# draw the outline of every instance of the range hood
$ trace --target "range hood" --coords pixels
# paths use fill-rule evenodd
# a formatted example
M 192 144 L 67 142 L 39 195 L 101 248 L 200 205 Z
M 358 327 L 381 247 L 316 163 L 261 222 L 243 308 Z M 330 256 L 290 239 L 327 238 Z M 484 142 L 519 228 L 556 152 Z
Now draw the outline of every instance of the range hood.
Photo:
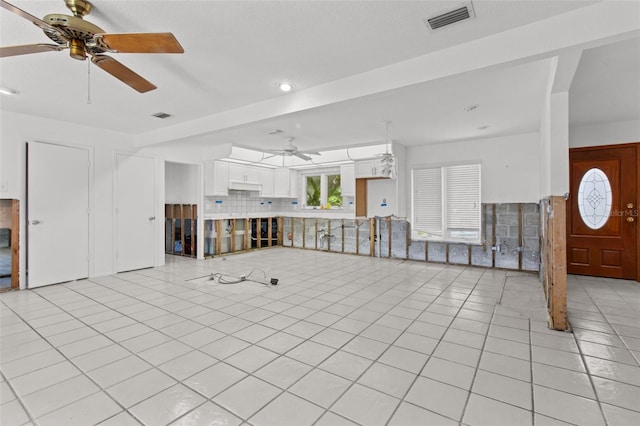
M 229 181 L 228 189 L 233 190 L 243 191 L 247 191 L 262 192 L 262 184 L 256 183 L 247 182 L 233 181 Z

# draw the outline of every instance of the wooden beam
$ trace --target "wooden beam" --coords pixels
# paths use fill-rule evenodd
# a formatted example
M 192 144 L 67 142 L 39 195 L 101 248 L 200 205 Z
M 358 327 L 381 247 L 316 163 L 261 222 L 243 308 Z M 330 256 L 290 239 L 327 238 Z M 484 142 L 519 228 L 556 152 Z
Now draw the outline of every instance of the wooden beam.
M 19 247 L 20 223 L 20 215 L 19 200 L 15 199 L 12 202 L 12 216 L 11 239 L 11 289 L 19 289 L 19 253 L 20 245 Z
M 283 237 L 284 218 L 280 217 L 276 217 L 277 223 L 277 245 L 282 246 L 283 246 L 283 242 L 284 236 Z
M 387 257 L 391 258 L 392 248 L 392 222 L 390 217 L 386 217 L 385 220 L 387 224 L 388 238 L 388 255 Z
M 375 220 L 376 219 L 372 218 L 370 220 L 369 218 L 370 225 L 369 223 L 370 231 L 370 256 L 373 257 L 375 256 L 376 231 Z
M 236 250 L 236 219 L 231 219 L 231 237 L 230 248 L 231 252 L 235 252 Z
M 552 196 L 550 200 L 552 204 L 551 236 L 551 256 L 552 280 L 550 300 L 551 304 L 551 316 L 553 328 L 557 330 L 566 330 L 568 326 L 567 315 L 567 295 L 566 288 L 567 276 L 566 253 L 566 200 L 561 196 Z
M 524 240 L 523 236 L 524 228 L 524 217 L 523 204 L 518 202 L 518 270 L 522 270 L 523 256 Z
M 197 228 L 198 222 L 197 205 L 193 204 L 191 208 L 192 213 L 191 230 L 191 243 L 192 247 L 191 254 L 192 257 L 197 257 Z
M 302 220 L 302 232 L 303 230 L 302 239 L 302 247 L 303 249 L 306 248 L 306 218 L 303 217 Z
M 406 250 L 405 259 L 409 259 L 409 253 L 411 241 L 410 228 L 410 224 L 406 221 L 405 226 L 406 233 L 405 238 Z
M 218 255 L 222 254 L 222 220 L 215 220 L 214 224 L 216 232 L 216 253 L 214 254 Z
M 356 253 L 358 256 L 359 252 L 359 230 L 360 224 L 358 220 L 356 219 L 353 221 L 355 222 L 356 232 L 356 243 L 355 241 Z
M 244 240 L 244 250 L 246 251 L 250 249 L 251 247 L 251 223 L 249 218 L 245 218 Z
M 493 269 L 495 267 L 496 245 L 496 204 L 492 204 L 492 237 L 491 241 L 492 259 L 492 267 Z

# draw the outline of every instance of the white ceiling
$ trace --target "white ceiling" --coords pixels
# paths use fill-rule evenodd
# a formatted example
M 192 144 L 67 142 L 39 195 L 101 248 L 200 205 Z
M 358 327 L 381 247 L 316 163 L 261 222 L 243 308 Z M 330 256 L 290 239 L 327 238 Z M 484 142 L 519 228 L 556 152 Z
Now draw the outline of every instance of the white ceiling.
M 375 142 L 385 138 L 385 121 L 393 121 L 391 137 L 406 146 L 535 131 L 539 129 L 548 76 L 551 53 L 497 67 L 489 67 L 359 96 L 345 96 L 343 100 L 320 102 L 316 108 L 296 108 L 294 104 L 312 90 L 319 99 L 324 86 L 353 76 L 355 84 L 366 85 L 368 73 L 487 38 L 508 34 L 509 30 L 531 26 L 593 5 L 598 1 L 503 1 L 473 0 L 476 18 L 434 32 L 426 28 L 423 19 L 462 3 L 453 1 L 131 1 L 95 0 L 93 11 L 85 18 L 109 32 L 173 32 L 186 50 L 183 55 L 113 54 L 117 59 L 158 86 L 156 91 L 141 95 L 92 65 L 89 86 L 87 62 L 74 61 L 65 51 L 4 58 L 0 60 L 0 86 L 17 90 L 20 95 L 1 98 L 0 109 L 90 125 L 143 137 L 166 129 L 172 136 L 163 139 L 162 143 L 219 144 L 229 142 L 252 147 L 281 148 L 292 135 L 300 149 L 317 149 Z M 573 123 L 640 119 L 640 40 L 636 33 L 630 39 L 585 50 L 572 85 L 570 118 Z M 259 120 L 242 120 L 195 134 L 176 130 L 193 122 L 240 111 L 249 111 L 271 101 L 289 101 L 292 107 Z M 46 36 L 31 23 L 3 9 L 0 13 L 0 46 L 49 42 Z M 62 0 L 16 1 L 10 2 L 38 17 L 51 13 L 69 13 Z M 281 80 L 294 82 L 295 92 L 282 95 L 274 85 Z M 162 111 L 173 115 L 161 121 L 151 114 Z M 285 131 L 279 135 L 266 135 L 267 131 L 277 128 Z M 480 105 L 475 111 L 465 112 L 465 106 Z M 91 104 L 86 103 L 90 86 Z

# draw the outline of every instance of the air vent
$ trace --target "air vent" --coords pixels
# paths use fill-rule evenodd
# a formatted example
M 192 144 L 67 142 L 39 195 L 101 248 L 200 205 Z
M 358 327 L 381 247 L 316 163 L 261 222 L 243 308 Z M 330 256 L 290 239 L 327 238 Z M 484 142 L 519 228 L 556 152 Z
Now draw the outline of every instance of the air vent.
M 474 17 L 473 9 L 471 3 L 467 3 L 452 10 L 450 10 L 432 17 L 425 19 L 425 24 L 427 24 L 430 29 L 434 30 Z
M 152 115 L 155 117 L 161 119 L 165 119 L 171 117 L 171 114 L 170 114 L 163 112 L 159 112 Z

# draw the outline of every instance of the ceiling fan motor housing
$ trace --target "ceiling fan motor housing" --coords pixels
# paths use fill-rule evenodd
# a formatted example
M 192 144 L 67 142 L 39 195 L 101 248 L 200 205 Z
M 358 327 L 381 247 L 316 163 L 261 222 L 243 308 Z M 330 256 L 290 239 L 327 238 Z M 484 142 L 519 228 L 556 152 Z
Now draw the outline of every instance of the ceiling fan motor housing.
M 99 27 L 79 17 L 60 14 L 48 14 L 42 20 L 54 27 L 64 34 L 67 38 L 61 37 L 59 33 L 45 29 L 45 34 L 57 44 L 66 46 L 69 43 L 71 57 L 75 59 L 84 60 L 86 55 L 86 43 L 92 41 L 95 34 L 105 33 L 105 31 Z M 102 53 L 105 51 L 99 49 L 94 49 L 93 53 Z

